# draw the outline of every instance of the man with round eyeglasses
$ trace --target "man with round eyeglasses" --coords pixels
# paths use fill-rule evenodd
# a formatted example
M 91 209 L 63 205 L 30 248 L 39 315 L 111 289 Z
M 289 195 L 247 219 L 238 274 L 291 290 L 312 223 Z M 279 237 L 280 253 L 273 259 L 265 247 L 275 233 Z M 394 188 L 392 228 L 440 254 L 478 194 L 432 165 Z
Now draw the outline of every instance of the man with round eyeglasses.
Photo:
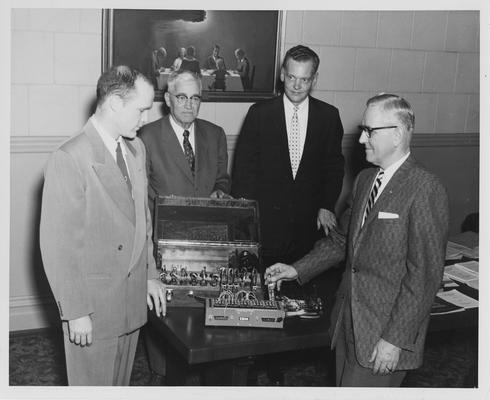
M 302 283 L 345 260 L 345 271 L 337 294 L 330 325 L 331 347 L 336 349 L 336 386 L 388 387 L 400 385 L 408 371 L 421 366 L 431 307 L 442 279 L 449 221 L 448 200 L 445 189 L 437 177 L 418 164 L 409 149 L 415 120 L 410 104 L 401 97 L 391 94 L 380 94 L 368 100 L 362 122 L 359 142 L 364 145 L 367 160 L 376 167 L 361 171 L 354 183 L 349 206 L 339 221 L 339 226 L 328 237 L 317 242 L 313 250 L 300 260 L 291 265 L 277 263 L 266 269 L 267 283 L 276 283 L 279 287 L 283 281 L 296 280 Z
M 228 158 L 226 136 L 222 128 L 208 121 L 198 118 L 201 101 L 202 84 L 200 79 L 194 72 L 178 70 L 171 73 L 168 80 L 168 90 L 164 95 L 165 102 L 170 110 L 169 114 L 141 128 L 138 134 L 146 146 L 147 154 L 148 194 L 151 213 L 153 218 L 155 199 L 160 195 L 171 195 L 191 197 L 229 198 L 230 180 L 227 170 Z M 156 334 L 148 326 L 145 335 L 152 377 L 151 384 L 164 384 L 165 366 L 165 359 Z

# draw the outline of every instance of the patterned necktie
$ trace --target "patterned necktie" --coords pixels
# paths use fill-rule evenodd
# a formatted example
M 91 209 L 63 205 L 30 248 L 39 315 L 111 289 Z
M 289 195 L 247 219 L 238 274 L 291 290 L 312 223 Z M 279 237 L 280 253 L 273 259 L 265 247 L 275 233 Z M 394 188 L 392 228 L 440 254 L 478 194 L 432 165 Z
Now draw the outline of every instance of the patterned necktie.
M 298 115 L 297 110 L 298 112 L 298 106 L 294 106 L 293 116 L 292 116 L 290 128 L 289 147 L 291 166 L 293 174 L 293 178 L 295 178 L 300 162 L 300 139 L 299 128 Z
M 116 153 L 116 161 L 126 183 L 130 193 L 132 193 L 132 187 L 127 168 L 122 152 L 120 143 L 118 140 L 117 144 Z
M 384 175 L 384 171 L 383 170 L 379 170 L 376 180 L 372 188 L 366 207 L 364 215 L 363 223 L 363 225 L 374 204 Z
M 189 136 L 190 132 L 188 130 L 184 130 L 183 135 L 184 136 L 183 143 L 184 150 L 185 156 L 189 164 L 189 166 L 193 175 L 194 175 L 195 167 L 195 158 L 193 150 L 189 140 Z

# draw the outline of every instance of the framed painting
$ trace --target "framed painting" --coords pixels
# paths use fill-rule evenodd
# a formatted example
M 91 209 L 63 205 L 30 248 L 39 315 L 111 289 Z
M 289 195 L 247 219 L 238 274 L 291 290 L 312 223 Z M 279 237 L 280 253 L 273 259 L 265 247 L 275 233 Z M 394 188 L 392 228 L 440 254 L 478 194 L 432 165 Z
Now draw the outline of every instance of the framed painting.
M 104 70 L 113 65 L 126 64 L 138 69 L 151 79 L 155 88 L 155 101 L 162 101 L 168 77 L 173 70 L 186 69 L 196 72 L 201 76 L 203 87 L 203 101 L 244 102 L 251 102 L 275 96 L 277 91 L 282 33 L 282 11 L 230 10 L 173 10 L 109 9 L 103 11 L 103 48 L 102 61 Z

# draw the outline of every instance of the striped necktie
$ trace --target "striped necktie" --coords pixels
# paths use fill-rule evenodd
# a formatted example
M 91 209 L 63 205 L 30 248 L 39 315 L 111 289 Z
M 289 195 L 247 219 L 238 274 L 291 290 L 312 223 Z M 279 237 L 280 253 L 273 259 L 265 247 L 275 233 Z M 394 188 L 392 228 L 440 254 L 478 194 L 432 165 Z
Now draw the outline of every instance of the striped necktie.
M 132 187 L 127 168 L 126 163 L 123 156 L 121 146 L 119 141 L 117 142 L 116 153 L 116 161 L 119 168 L 126 183 L 130 193 L 132 193 Z
M 364 214 L 363 225 L 372 208 L 373 207 L 384 175 L 384 171 L 380 169 L 374 184 L 371 190 Z
M 187 160 L 192 173 L 194 176 L 195 166 L 195 158 L 193 150 L 191 145 L 189 139 L 190 132 L 188 130 L 184 130 L 183 135 L 184 136 L 183 143 L 184 150 L 185 156 Z
M 300 162 L 300 137 L 299 130 L 298 111 L 298 107 L 294 105 L 293 110 L 293 115 L 291 120 L 289 142 L 289 147 L 291 166 L 294 179 L 295 178 Z

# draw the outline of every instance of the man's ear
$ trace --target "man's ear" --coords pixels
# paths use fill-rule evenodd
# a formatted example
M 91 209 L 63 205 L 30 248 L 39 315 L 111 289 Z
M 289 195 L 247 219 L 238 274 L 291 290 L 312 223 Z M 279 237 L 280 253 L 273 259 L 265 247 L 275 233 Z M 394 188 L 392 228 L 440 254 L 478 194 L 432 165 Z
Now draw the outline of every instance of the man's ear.
M 108 101 L 109 106 L 112 111 L 116 112 L 120 110 L 122 108 L 123 104 L 123 100 L 120 96 L 113 94 L 109 96 Z
M 403 142 L 404 137 L 405 133 L 402 127 L 400 126 L 396 128 L 395 128 L 392 136 L 393 138 L 393 142 L 395 146 L 395 147 L 399 147 Z
M 165 102 L 168 107 L 170 108 L 170 96 L 169 92 L 165 92 L 164 95 Z
M 285 73 L 284 68 L 281 68 L 280 74 L 280 78 L 281 82 L 284 82 L 285 80 Z

